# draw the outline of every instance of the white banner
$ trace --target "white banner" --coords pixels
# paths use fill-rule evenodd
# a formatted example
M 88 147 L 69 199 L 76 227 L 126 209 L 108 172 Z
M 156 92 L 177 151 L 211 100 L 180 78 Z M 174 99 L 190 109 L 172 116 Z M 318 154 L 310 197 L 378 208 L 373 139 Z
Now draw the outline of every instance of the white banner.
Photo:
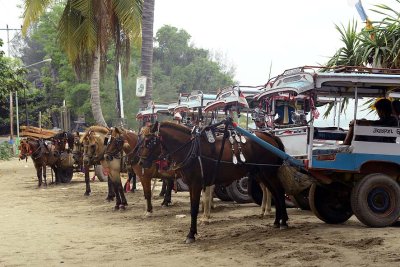
M 144 97 L 146 94 L 146 85 L 147 77 L 145 76 L 140 76 L 137 78 L 136 89 L 136 96 L 139 97 Z

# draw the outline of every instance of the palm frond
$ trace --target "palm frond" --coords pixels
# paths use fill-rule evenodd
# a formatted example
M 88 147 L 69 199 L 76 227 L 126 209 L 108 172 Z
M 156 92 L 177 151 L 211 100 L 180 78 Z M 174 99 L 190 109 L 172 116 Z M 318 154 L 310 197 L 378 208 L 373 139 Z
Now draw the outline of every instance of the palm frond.
M 52 1 L 53 0 L 24 0 L 23 5 L 24 10 L 23 17 L 22 34 L 25 36 L 30 25 L 38 19 L 45 11 Z

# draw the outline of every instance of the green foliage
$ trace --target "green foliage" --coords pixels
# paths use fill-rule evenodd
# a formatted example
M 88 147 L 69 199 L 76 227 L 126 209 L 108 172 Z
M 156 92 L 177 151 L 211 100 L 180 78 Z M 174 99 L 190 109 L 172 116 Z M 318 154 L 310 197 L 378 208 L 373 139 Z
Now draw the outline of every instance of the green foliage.
M 157 44 L 154 49 L 153 78 L 153 100 L 161 102 L 169 102 L 177 100 L 177 93 L 188 92 L 196 90 L 200 90 L 204 92 L 216 92 L 218 88 L 226 87 L 233 84 L 233 71 L 226 69 L 223 62 L 213 60 L 208 50 L 197 48 L 190 44 L 190 40 L 191 36 L 183 29 L 178 30 L 177 28 L 171 26 L 165 25 L 156 33 L 156 40 Z
M 0 144 L 0 160 L 8 160 L 12 158 L 12 146 L 7 142 L 3 142 L 1 143 Z
M 14 92 L 24 87 L 26 83 L 24 76 L 25 72 L 25 69 L 17 67 L 17 63 L 8 58 L 4 58 L 4 52 L 0 50 L 0 98 L 2 98 L 10 92 Z M 0 48 L 3 44 L 3 42 L 0 38 Z

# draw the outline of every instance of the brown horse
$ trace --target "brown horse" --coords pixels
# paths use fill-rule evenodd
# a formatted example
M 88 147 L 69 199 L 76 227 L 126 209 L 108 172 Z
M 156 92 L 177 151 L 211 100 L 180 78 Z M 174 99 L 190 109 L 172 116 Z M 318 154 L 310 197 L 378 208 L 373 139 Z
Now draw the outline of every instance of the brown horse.
M 46 144 L 43 139 L 38 139 L 29 138 L 21 140 L 19 147 L 20 153 L 19 158 L 23 160 L 30 156 L 34 164 L 37 173 L 38 181 L 38 187 L 41 187 L 43 182 L 42 179 L 44 180 L 44 185 L 47 186 L 46 173 L 46 166 L 50 166 L 53 170 L 55 174 L 56 178 L 56 183 L 58 183 L 57 166 L 59 159 L 57 153 L 53 144 Z
M 108 128 L 100 126 L 90 126 L 85 132 L 81 138 L 80 143 L 83 148 L 83 152 L 82 157 L 83 167 L 85 174 L 85 178 L 86 190 L 84 195 L 89 196 L 91 192 L 90 185 L 89 168 L 91 165 L 95 165 L 102 164 L 103 168 L 107 168 L 107 163 L 104 159 L 104 154 L 106 145 L 104 144 L 105 136 L 108 134 L 109 130 Z M 108 177 L 108 191 L 107 200 L 112 201 L 114 197 L 114 191 L 110 180 Z
M 233 165 L 232 160 L 231 144 L 225 139 L 227 132 L 228 122 L 226 122 L 224 137 L 218 135 L 214 143 L 209 142 L 204 131 L 192 133 L 192 131 L 186 127 L 174 123 L 166 122 L 156 123 L 151 128 L 149 137 L 148 135 L 140 148 L 140 156 L 145 159 L 151 157 L 158 147 L 162 147 L 164 153 L 164 157 L 168 157 L 174 161 L 175 168 L 181 171 L 184 179 L 189 186 L 190 192 L 191 214 L 191 227 L 186 239 L 186 243 L 194 242 L 197 231 L 197 219 L 199 208 L 200 195 L 203 187 L 213 184 L 228 184 L 248 174 L 254 177 L 259 181 L 266 185 L 272 194 L 275 201 L 276 213 L 274 224 L 275 227 L 287 228 L 287 222 L 288 218 L 285 203 L 285 194 L 284 189 L 277 175 L 277 170 L 282 163 L 281 159 L 266 150 L 256 143 L 246 138 L 246 143 L 242 145 L 241 149 L 246 158 L 246 163 Z M 284 151 L 283 145 L 279 138 L 269 135 L 265 133 L 257 132 L 256 135 L 263 140 Z M 220 152 L 222 152 L 219 164 L 217 163 Z M 238 152 L 238 147 L 236 143 L 234 149 Z
M 116 127 L 111 132 L 108 142 L 105 154 L 105 157 L 108 162 L 110 179 L 113 181 L 114 185 L 119 190 L 115 190 L 117 202 L 115 207 L 117 208 L 119 196 L 123 204 L 124 195 L 121 182 L 120 175 L 123 165 L 122 159 L 125 158 L 128 167 L 132 169 L 138 178 L 139 177 L 143 188 L 144 196 L 146 200 L 146 207 L 145 216 L 149 216 L 153 210 L 151 199 L 151 178 L 161 178 L 167 180 L 167 188 L 162 205 L 167 207 L 171 202 L 171 193 L 175 176 L 175 172 L 168 171 L 164 172 L 160 172 L 156 165 L 151 162 L 147 169 L 137 165 L 139 159 L 137 155 L 138 142 L 140 144 L 139 137 L 135 132 Z

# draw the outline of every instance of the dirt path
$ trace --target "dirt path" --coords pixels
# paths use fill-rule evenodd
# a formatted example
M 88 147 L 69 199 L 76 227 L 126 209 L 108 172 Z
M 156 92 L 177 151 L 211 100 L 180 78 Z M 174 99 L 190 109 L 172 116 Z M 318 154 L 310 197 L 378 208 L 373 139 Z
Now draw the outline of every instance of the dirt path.
M 113 204 L 104 201 L 107 189 L 107 183 L 95 182 L 91 184 L 93 194 L 89 197 L 84 197 L 84 182 L 82 176 L 76 174 L 70 184 L 55 186 L 50 186 L 46 189 L 38 189 L 33 166 L 30 160 L 26 163 L 18 160 L 0 161 L 0 246 L 0 266 L 61 266 L 249 266 L 345 266 L 400 266 L 400 229 L 396 227 L 377 229 L 366 228 L 353 217 L 344 225 L 326 225 L 309 212 L 289 208 L 290 229 L 283 231 L 272 228 L 273 217 L 262 219 L 258 218 L 259 209 L 255 204 L 240 205 L 229 203 L 218 202 L 211 225 L 199 225 L 199 233 L 196 244 L 184 245 L 183 241 L 188 231 L 190 219 L 187 193 L 173 194 L 173 206 L 169 208 L 160 207 L 161 199 L 155 197 L 153 217 L 143 218 L 145 202 L 141 191 L 127 194 L 129 206 L 125 212 L 112 212 Z M 182 214 L 187 216 L 183 218 L 176 218 Z

